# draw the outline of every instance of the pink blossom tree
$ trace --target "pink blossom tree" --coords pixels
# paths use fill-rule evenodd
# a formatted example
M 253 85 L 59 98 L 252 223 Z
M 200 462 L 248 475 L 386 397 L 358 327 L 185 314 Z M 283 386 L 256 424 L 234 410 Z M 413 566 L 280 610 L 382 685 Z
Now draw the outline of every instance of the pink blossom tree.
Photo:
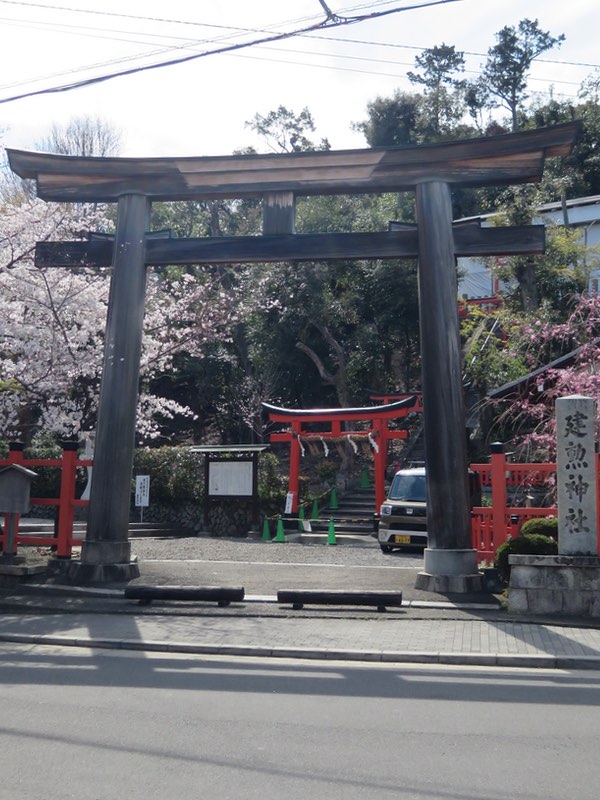
M 102 211 L 88 206 L 65 206 L 41 202 L 24 193 L 13 195 L 0 206 L 0 401 L 0 429 L 4 435 L 19 436 L 28 441 L 40 430 L 63 436 L 81 435 L 94 429 L 101 370 L 109 285 L 109 271 L 88 267 L 38 269 L 33 262 L 36 241 L 78 239 L 91 230 L 110 230 L 111 224 Z M 171 398 L 160 397 L 149 390 L 154 378 L 173 369 L 173 357 L 182 351 L 197 356 L 208 341 L 225 340 L 245 306 L 223 289 L 222 284 L 207 268 L 164 278 L 149 270 L 142 369 L 139 382 L 142 388 L 138 412 L 138 433 L 144 440 L 158 435 L 162 421 L 192 415 L 190 409 Z
M 594 293 L 574 296 L 570 314 L 563 323 L 556 323 L 539 319 L 527 322 L 514 332 L 507 345 L 507 357 L 524 359 L 533 376 L 523 380 L 507 398 L 496 402 L 498 424 L 512 431 L 514 443 L 522 449 L 525 457 L 532 460 L 555 459 L 555 402 L 557 398 L 574 394 L 586 395 L 597 400 L 597 426 L 600 431 L 600 295 Z

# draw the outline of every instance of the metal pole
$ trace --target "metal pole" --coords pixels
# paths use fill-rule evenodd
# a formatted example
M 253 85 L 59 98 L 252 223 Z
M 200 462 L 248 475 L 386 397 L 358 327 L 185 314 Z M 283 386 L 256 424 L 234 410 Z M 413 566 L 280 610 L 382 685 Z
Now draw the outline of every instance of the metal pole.
M 428 494 L 427 512 L 428 546 L 425 556 L 425 571 L 434 574 L 459 574 L 476 572 L 476 562 L 471 540 L 465 418 L 462 384 L 461 359 L 457 302 L 457 277 L 454 251 L 450 189 L 447 183 L 434 181 L 418 184 L 416 193 L 419 240 L 419 298 L 421 337 L 423 411 Z M 458 559 L 435 552 L 444 550 L 462 550 Z
M 128 534 L 135 427 L 145 298 L 146 276 L 144 238 L 149 225 L 150 202 L 144 195 L 132 194 L 119 199 L 105 344 L 104 362 L 99 404 L 94 464 L 94 478 L 92 483 L 86 539 L 83 545 L 81 563 L 93 565 L 130 565 L 130 547 Z M 100 570 L 102 576 L 108 571 Z

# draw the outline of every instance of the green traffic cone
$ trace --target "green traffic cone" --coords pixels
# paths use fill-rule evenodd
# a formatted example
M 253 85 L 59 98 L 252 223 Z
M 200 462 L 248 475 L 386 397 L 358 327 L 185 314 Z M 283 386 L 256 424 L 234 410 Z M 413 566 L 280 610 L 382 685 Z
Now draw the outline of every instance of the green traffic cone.
M 333 518 L 330 518 L 329 523 L 328 533 L 327 540 L 327 545 L 336 545 L 337 543 L 336 539 L 335 528 Z
M 298 530 L 300 531 L 304 531 L 304 523 L 305 519 L 304 506 L 300 505 L 298 513 Z
M 271 533 L 268 519 L 265 515 L 263 527 L 262 537 L 263 541 L 271 541 Z
M 370 488 L 370 484 L 369 477 L 367 471 L 366 466 L 363 466 L 361 478 L 361 488 L 365 489 Z
M 278 518 L 275 538 L 272 540 L 275 542 L 285 542 L 285 533 L 282 518 L 279 514 Z
M 331 491 L 329 506 L 330 509 L 338 510 L 338 505 L 336 488 L 334 486 Z
M 318 503 L 317 498 L 314 498 L 313 501 L 311 516 L 311 520 L 318 520 L 319 516 Z

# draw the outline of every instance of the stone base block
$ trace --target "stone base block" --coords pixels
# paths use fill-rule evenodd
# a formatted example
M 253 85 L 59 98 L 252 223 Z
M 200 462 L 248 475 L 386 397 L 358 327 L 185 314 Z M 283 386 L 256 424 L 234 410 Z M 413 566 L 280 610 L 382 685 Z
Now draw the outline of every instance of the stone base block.
M 102 564 L 86 563 L 79 561 L 53 559 L 48 562 L 48 575 L 58 582 L 73 585 L 112 584 L 126 583 L 140 576 L 140 572 L 138 564 L 132 561 L 124 563 L 112 563 Z
M 47 571 L 46 565 L 27 565 L 20 563 L 13 564 L 9 563 L 0 563 L 0 587 L 6 587 L 10 588 L 16 586 L 33 578 L 44 576 Z
M 511 574 L 509 588 L 508 611 L 515 613 L 595 617 L 600 617 L 600 558 L 593 556 L 567 556 L 562 554 L 554 556 L 510 555 Z
M 26 560 L 24 556 L 19 556 L 15 554 L 9 554 L 3 553 L 0 557 L 0 567 L 10 565 L 18 565 L 25 564 Z
M 481 592 L 482 588 L 481 576 L 479 573 L 464 575 L 433 575 L 429 573 L 419 572 L 415 582 L 415 588 L 426 591 L 435 592 L 443 594 Z
M 424 552 L 424 571 L 418 574 L 414 588 L 443 594 L 477 592 L 482 591 L 482 580 L 477 568 L 476 550 L 470 549 L 446 549 L 426 548 Z

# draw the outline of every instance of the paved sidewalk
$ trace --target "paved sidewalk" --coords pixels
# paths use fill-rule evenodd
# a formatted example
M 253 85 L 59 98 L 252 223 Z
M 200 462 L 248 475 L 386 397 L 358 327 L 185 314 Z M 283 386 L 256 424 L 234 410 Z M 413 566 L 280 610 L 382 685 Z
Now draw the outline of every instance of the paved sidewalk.
M 145 607 L 123 597 L 123 587 L 91 591 L 45 586 L 0 591 L 0 641 L 22 643 L 209 654 L 501 666 L 600 669 L 600 620 L 545 619 L 510 617 L 500 606 L 500 597 L 490 595 L 443 597 L 413 590 L 415 571 L 372 568 L 328 568 L 329 589 L 347 585 L 349 580 L 384 590 L 395 585 L 406 593 L 404 606 L 381 613 L 369 608 L 306 607 L 300 611 L 278 605 L 270 591 L 272 578 L 264 564 L 225 565 L 205 561 L 192 572 L 218 578 L 227 577 L 226 585 L 238 584 L 242 569 L 247 583 L 255 592 L 267 590 L 265 594 L 246 594 L 244 601 L 224 608 L 205 603 L 164 602 Z M 190 565 L 166 561 L 142 565 L 142 581 L 151 577 L 154 583 L 191 582 Z M 285 570 L 286 588 L 301 586 L 315 576 L 315 565 Z
M 383 616 L 372 618 L 236 616 L 234 610 L 226 614 L 145 614 L 117 613 L 49 614 L 27 615 L 3 613 L 0 618 L 0 641 L 38 644 L 208 654 L 404 662 L 438 663 L 495 666 L 600 669 L 600 630 L 528 622 L 475 619 L 417 619 Z

